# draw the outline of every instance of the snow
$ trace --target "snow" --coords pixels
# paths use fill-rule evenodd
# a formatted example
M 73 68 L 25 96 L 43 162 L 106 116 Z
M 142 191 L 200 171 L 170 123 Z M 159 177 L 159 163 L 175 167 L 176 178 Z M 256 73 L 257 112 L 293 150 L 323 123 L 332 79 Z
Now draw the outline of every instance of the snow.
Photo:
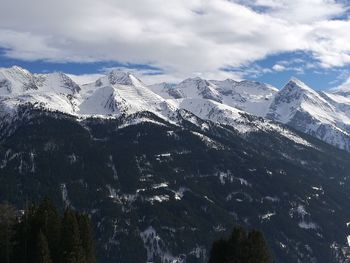
M 66 75 L 62 73 L 38 74 L 32 74 L 25 70 L 18 67 L 7 68 L 0 68 L 0 107 L 2 114 L 9 113 L 19 105 L 29 103 L 37 107 L 42 107 L 48 110 L 59 111 L 80 117 L 99 116 L 119 116 L 123 114 L 129 115 L 136 112 L 143 111 L 150 111 L 164 118 L 169 118 L 175 110 L 172 105 L 168 104 L 164 99 L 151 91 L 139 80 L 130 73 L 114 71 L 92 83 L 84 85 L 80 87 Z
M 259 217 L 263 220 L 262 221 L 266 220 L 264 221 L 268 221 L 272 218 L 271 217 L 276 215 L 276 212 L 269 212 Z
M 140 236 L 144 244 L 144 246 L 147 252 L 147 262 L 152 262 L 158 258 L 160 258 L 162 263 L 163 262 L 176 263 L 180 263 L 184 262 L 183 260 L 178 257 L 173 256 L 169 251 L 166 245 L 159 234 L 157 232 L 153 226 L 149 226 L 149 227 L 144 230 L 145 231 L 140 232 Z
M 158 202 L 160 203 L 165 202 L 170 200 L 170 197 L 167 195 L 156 195 L 148 198 L 146 198 L 146 201 L 148 201 L 152 204 L 156 203 L 154 202 Z
M 224 146 L 217 142 L 216 142 L 208 137 L 202 134 L 197 132 L 192 132 L 191 130 L 191 133 L 195 135 L 201 139 L 201 141 L 202 141 L 209 147 L 213 149 L 223 149 L 224 147 Z
M 199 126 L 203 131 L 209 128 L 207 123 L 201 123 L 196 118 L 232 126 L 241 134 L 259 131 L 275 131 L 294 142 L 305 146 L 312 147 L 308 142 L 284 127 L 274 122 L 251 116 L 252 115 L 263 117 L 289 125 L 299 113 L 304 114 L 306 119 L 300 121 L 298 128 L 342 149 L 350 150 L 350 97 L 340 92 L 317 92 L 293 77 L 280 92 L 275 88 L 266 84 L 253 81 L 236 81 L 229 79 L 221 81 L 196 78 L 186 79 L 178 84 L 164 83 L 147 86 L 130 72 L 113 71 L 91 83 L 80 86 L 63 73 L 33 74 L 24 69 L 15 66 L 11 68 L 0 68 L 0 116 L 8 118 L 14 114 L 19 105 L 30 104 L 35 107 L 53 111 L 59 111 L 83 119 L 87 117 L 112 118 L 131 115 L 143 111 L 149 111 L 166 121 L 176 124 L 178 111 L 183 118 Z M 144 122 L 152 122 L 158 125 L 165 125 L 144 117 L 127 120 L 120 128 Z M 209 140 L 202 134 L 198 133 L 197 136 L 214 148 L 220 146 Z
M 68 197 L 68 191 L 65 183 L 62 183 L 61 186 L 61 192 L 62 200 L 66 207 L 68 207 L 72 204 L 71 203 Z
M 164 182 L 165 183 L 156 184 L 152 186 L 153 189 L 166 188 L 168 187 L 168 183 Z
M 310 222 L 303 221 L 299 222 L 298 226 L 303 229 L 317 229 L 318 227 L 315 223 L 311 222 Z
M 107 164 L 108 167 L 111 168 L 113 175 L 114 180 L 117 180 L 118 178 L 118 176 L 116 168 L 113 160 L 113 156 L 111 155 L 109 155 L 109 162 Z
M 184 187 L 180 187 L 177 191 L 174 191 L 176 201 L 177 200 L 181 200 L 183 197 L 186 191 L 189 191 L 189 189 Z
M 240 82 L 229 79 L 223 81 L 209 80 L 202 79 L 197 77 L 198 78 L 193 78 L 187 79 L 178 84 L 162 83 L 149 86 L 150 89 L 159 95 L 166 99 L 198 99 L 211 100 L 225 105 L 243 110 L 258 116 L 264 116 L 269 107 L 269 106 L 274 95 L 278 90 L 271 86 L 261 83 L 253 81 L 240 81 Z
M 294 123 L 295 127 L 303 132 L 311 134 L 324 141 L 342 149 L 350 150 L 350 98 L 342 95 L 328 92 L 316 92 L 301 81 L 294 78 L 289 81 L 283 89 L 276 94 L 267 114 L 266 117 L 285 124 Z
M 115 189 L 109 185 L 106 185 L 107 188 L 109 192 L 109 197 L 113 199 L 117 198 L 117 193 Z

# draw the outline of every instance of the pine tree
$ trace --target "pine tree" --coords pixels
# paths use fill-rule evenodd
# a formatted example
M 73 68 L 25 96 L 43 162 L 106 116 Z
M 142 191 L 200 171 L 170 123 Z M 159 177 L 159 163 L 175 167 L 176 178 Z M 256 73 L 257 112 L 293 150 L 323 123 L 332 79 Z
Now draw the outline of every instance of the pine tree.
M 228 245 L 227 244 L 228 248 L 227 253 L 228 262 L 233 263 L 245 262 L 242 260 L 243 248 L 244 250 L 243 245 L 246 241 L 247 237 L 247 234 L 245 230 L 241 227 L 235 227 L 232 232 L 231 235 L 227 241 Z
M 12 246 L 13 230 L 14 224 L 15 226 L 16 218 L 15 210 L 11 205 L 4 203 L 6 204 L 0 204 L 0 262 L 9 263 L 12 251 Z
M 246 247 L 244 255 L 245 257 L 245 262 L 250 263 L 272 263 L 273 261 L 264 238 L 262 232 L 256 230 L 252 230 L 248 235 L 245 246 Z
M 38 208 L 33 204 L 27 207 L 22 216 L 19 223 L 15 227 L 15 235 L 14 240 L 15 238 L 14 251 L 14 262 L 27 263 L 35 263 L 36 244 L 38 233 L 34 227 L 36 209 Z
M 39 263 L 52 263 L 48 243 L 46 238 L 44 234 L 40 231 L 38 235 L 37 244 L 37 249 L 36 262 Z
M 95 251 L 92 232 L 90 218 L 85 214 L 77 214 L 77 219 L 79 227 L 79 232 L 82 244 L 82 247 L 85 255 L 86 261 L 88 263 L 95 263 L 96 261 L 95 255 Z
M 228 261 L 227 257 L 228 251 L 228 245 L 226 240 L 222 239 L 219 240 L 214 242 L 211 249 L 209 263 L 227 263 Z
M 48 199 L 44 199 L 40 204 L 35 214 L 36 231 L 42 231 L 47 239 L 49 249 L 52 256 L 53 262 L 54 263 L 58 262 L 59 254 L 60 238 L 61 226 L 61 222 L 60 217 L 55 207 L 52 202 Z
M 62 223 L 62 227 L 60 247 L 61 251 L 61 263 L 84 263 L 86 262 L 81 244 L 80 236 L 79 233 L 79 229 L 75 213 L 69 208 L 65 211 Z

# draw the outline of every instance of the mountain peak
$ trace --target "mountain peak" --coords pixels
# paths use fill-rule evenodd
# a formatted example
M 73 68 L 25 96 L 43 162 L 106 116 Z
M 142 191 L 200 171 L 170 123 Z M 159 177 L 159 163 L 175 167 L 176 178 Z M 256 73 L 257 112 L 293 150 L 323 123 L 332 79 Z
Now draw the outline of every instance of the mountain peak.
M 286 86 L 288 85 L 298 88 L 308 90 L 312 89 L 304 83 L 304 82 L 297 78 L 293 76 L 293 78 L 292 76 L 288 82 L 287 82 Z
M 180 85 L 182 83 L 204 83 L 209 85 L 208 81 L 204 79 L 200 78 L 202 77 L 196 76 L 198 77 L 194 77 L 188 78 L 186 79 L 181 82 L 180 81 Z
M 50 90 L 54 90 L 58 92 L 67 93 L 65 92 L 69 91 L 73 93 L 77 93 L 81 90 L 80 89 L 79 85 L 74 82 L 70 77 L 65 74 L 61 72 L 51 72 L 53 73 L 43 74 L 39 74 L 35 75 L 37 85 L 41 87 L 45 87 L 49 89 Z
M 9 70 L 24 74 L 29 74 L 31 73 L 27 70 L 19 66 L 15 65 L 10 68 L 9 69 Z
M 282 90 L 289 92 L 294 92 L 298 91 L 301 92 L 316 93 L 316 91 L 315 91 L 303 82 L 295 77 L 292 77 L 287 83 Z
M 107 75 L 108 80 L 111 85 L 119 84 L 122 85 L 136 86 L 143 85 L 142 81 L 140 80 L 136 77 L 130 72 L 127 72 L 119 70 L 111 70 Z

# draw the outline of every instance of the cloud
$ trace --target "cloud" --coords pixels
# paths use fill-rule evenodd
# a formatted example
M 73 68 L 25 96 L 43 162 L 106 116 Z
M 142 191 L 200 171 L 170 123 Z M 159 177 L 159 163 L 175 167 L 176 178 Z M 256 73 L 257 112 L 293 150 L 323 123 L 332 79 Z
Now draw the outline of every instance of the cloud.
M 334 0 L 292 0 L 249 0 L 247 1 L 241 1 L 241 3 L 245 3 L 249 6 L 256 7 L 260 7 L 267 8 L 266 10 L 271 16 L 276 17 L 289 21 L 293 23 L 313 23 L 311 22 L 326 20 L 335 17 L 344 15 L 347 9 L 344 3 L 341 3 Z
M 344 66 L 350 63 L 350 35 L 348 31 L 350 20 L 336 20 L 340 16 L 344 16 L 347 10 L 346 5 L 330 0 L 311 0 L 307 1 L 271 0 L 230 1 L 224 0 L 179 0 L 175 1 L 153 0 L 77 0 L 73 1 L 65 0 L 58 1 L 48 0 L 12 0 L 3 2 L 0 11 L 0 47 L 6 48 L 5 55 L 13 58 L 25 60 L 43 60 L 65 62 L 82 62 L 115 61 L 124 63 L 147 64 L 162 69 L 162 73 L 147 77 L 155 79 L 169 78 L 175 80 L 194 75 L 218 78 L 232 76 L 233 71 L 222 71 L 223 68 L 246 66 L 270 55 L 284 52 L 301 51 L 310 52 L 322 67 Z
M 276 64 L 271 68 L 274 70 L 278 72 L 280 72 L 286 70 L 286 67 L 280 64 Z

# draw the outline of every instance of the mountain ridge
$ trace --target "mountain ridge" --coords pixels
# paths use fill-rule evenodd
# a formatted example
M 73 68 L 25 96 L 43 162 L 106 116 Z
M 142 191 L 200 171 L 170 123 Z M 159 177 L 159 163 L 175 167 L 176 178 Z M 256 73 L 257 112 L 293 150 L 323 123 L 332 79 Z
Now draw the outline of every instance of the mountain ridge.
M 250 80 L 236 81 L 231 79 L 221 80 L 206 80 L 198 77 L 186 79 L 177 84 L 162 83 L 147 86 L 130 72 L 115 70 L 109 72 L 104 76 L 91 83 L 85 84 L 80 86 L 65 74 L 58 72 L 46 74 L 33 74 L 28 71 L 17 66 L 0 69 L 0 103 L 1 113 L 14 114 L 18 105 L 30 104 L 47 109 L 62 112 L 83 118 L 97 116 L 101 118 L 111 118 L 143 111 L 150 111 L 167 120 L 175 121 L 176 110 L 185 109 L 194 113 L 199 117 L 223 124 L 237 125 L 242 115 L 237 112 L 243 112 L 270 120 L 288 125 L 298 130 L 316 137 L 341 149 L 350 151 L 350 98 L 336 92 L 328 92 L 316 91 L 301 81 L 292 77 L 281 90 L 270 85 Z

